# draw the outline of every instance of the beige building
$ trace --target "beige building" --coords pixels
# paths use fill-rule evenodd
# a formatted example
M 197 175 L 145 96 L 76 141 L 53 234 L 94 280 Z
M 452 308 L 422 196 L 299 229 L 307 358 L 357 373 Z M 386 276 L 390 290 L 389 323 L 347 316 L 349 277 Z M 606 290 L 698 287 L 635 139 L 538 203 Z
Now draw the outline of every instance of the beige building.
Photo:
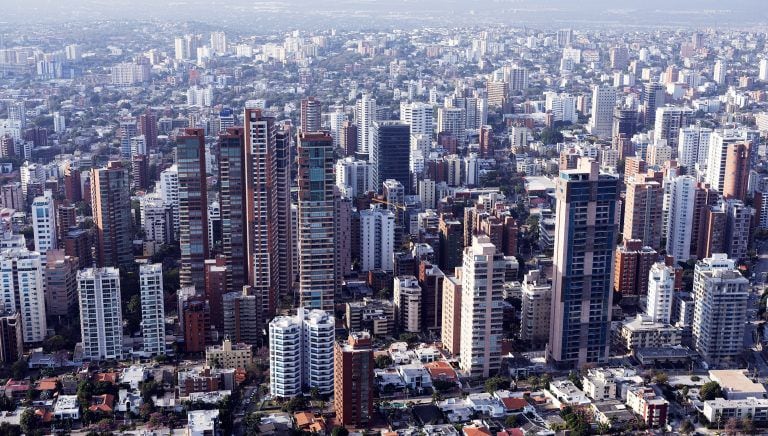
M 245 368 L 253 362 L 253 357 L 252 350 L 250 346 L 242 343 L 233 345 L 229 339 L 225 339 L 221 346 L 216 345 L 207 347 L 206 352 L 206 361 L 210 363 L 216 361 L 221 368 Z
M 422 291 L 417 279 L 413 276 L 399 276 L 394 279 L 394 303 L 395 315 L 398 331 L 403 332 L 420 333 L 421 327 Z
M 622 322 L 619 332 L 620 341 L 626 349 L 633 352 L 640 348 L 654 348 L 680 345 L 682 340 L 682 331 L 680 328 L 667 324 L 656 322 L 647 315 L 638 314 L 636 318 L 632 318 Z
M 587 373 L 582 379 L 583 389 L 587 396 L 596 401 L 602 401 L 616 398 L 617 386 L 613 373 L 612 372 L 597 368 L 599 369 L 589 369 Z
M 539 270 L 532 270 L 525 275 L 522 285 L 522 304 L 521 327 L 520 333 L 521 339 L 529 341 L 534 349 L 544 348 L 548 340 L 549 332 L 551 301 L 551 285 Z
M 455 268 L 455 272 L 453 276 L 446 275 L 443 284 L 442 319 L 442 343 L 446 350 L 453 355 L 459 354 L 460 350 L 460 324 L 461 314 L 462 268 Z

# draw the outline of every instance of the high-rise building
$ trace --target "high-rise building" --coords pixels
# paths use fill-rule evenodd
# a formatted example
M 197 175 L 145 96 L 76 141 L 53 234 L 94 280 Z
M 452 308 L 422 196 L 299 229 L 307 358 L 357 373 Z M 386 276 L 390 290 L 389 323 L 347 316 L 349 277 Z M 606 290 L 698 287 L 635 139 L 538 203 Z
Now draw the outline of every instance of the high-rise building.
M 676 150 L 678 146 L 678 142 L 680 135 L 680 129 L 688 126 L 693 116 L 693 110 L 685 107 L 669 106 L 659 107 L 656 110 L 654 129 L 654 141 L 658 144 L 661 140 L 666 141 L 666 145 Z
M 621 157 L 626 157 L 629 153 L 625 153 L 622 149 L 618 147 L 620 139 L 630 140 L 635 133 L 637 133 L 637 111 L 633 108 L 614 108 L 613 117 L 612 133 L 611 134 L 613 147 L 618 149 L 622 152 Z
M 334 388 L 334 362 L 335 324 L 334 317 L 321 310 L 306 310 L 300 306 L 296 316 L 277 316 L 269 323 L 270 377 L 270 395 L 281 398 L 290 398 L 301 394 L 302 390 L 315 388 L 322 394 L 331 394 Z
M 707 163 L 710 138 L 712 133 L 712 129 L 697 126 L 692 126 L 684 127 L 679 130 L 678 149 L 677 158 L 678 164 L 687 168 L 691 173 L 696 164 L 703 168 Z
M 693 322 L 693 347 L 707 363 L 718 365 L 735 359 L 743 350 L 743 339 L 750 293 L 749 282 L 735 267 L 735 262 L 727 258 L 726 254 L 713 254 L 712 257 L 697 262 L 694 273 L 693 291 L 695 304 Z
M 58 248 L 58 244 L 56 220 L 56 211 L 53 197 L 51 191 L 46 191 L 44 195 L 35 198 L 32 203 L 31 208 L 35 248 L 36 251 L 43 255 L 49 250 Z
M 158 134 L 157 123 L 157 117 L 148 107 L 145 112 L 139 116 L 138 127 L 138 133 L 144 136 L 146 143 L 147 150 L 151 152 L 157 150 L 157 138 Z
M 557 201 L 554 254 L 553 299 L 548 358 L 561 367 L 581 367 L 586 364 L 605 362 L 608 357 L 612 299 L 612 267 L 617 229 L 616 216 L 618 181 L 614 176 L 599 174 L 597 162 L 582 157 L 577 169 L 561 171 L 556 183 Z
M 466 113 L 463 108 L 455 107 L 438 107 L 437 124 L 437 133 L 448 135 L 456 140 L 460 144 L 464 144 L 465 140 L 466 120 Z
M 342 125 L 338 146 L 344 150 L 344 156 L 353 156 L 358 150 L 358 126 L 349 121 L 344 121 Z
M 174 240 L 178 240 L 180 227 L 179 208 L 179 181 L 178 166 L 175 164 L 161 172 L 160 177 L 160 191 L 163 202 L 171 205 L 173 213 L 173 226 Z
M 711 187 L 719 192 L 726 198 L 735 198 L 743 201 L 746 197 L 748 177 L 750 166 L 751 141 L 747 139 L 749 134 L 747 130 L 727 129 L 714 131 L 711 135 L 708 151 L 707 168 L 705 180 Z
M 562 29 L 557 31 L 556 38 L 558 47 L 562 48 L 571 46 L 573 42 L 573 29 Z
M 422 290 L 415 276 L 399 276 L 394 278 L 394 288 L 393 297 L 396 323 L 398 331 L 403 332 L 418 333 L 422 331 L 422 321 L 421 317 L 422 305 Z
M 614 268 L 614 291 L 618 292 L 624 295 L 641 295 L 646 292 L 648 285 L 648 273 L 652 265 L 657 261 L 658 253 L 650 247 L 644 246 L 641 240 L 635 239 L 625 239 L 623 244 L 616 249 Z
M 443 270 L 449 270 L 461 266 L 464 246 L 463 241 L 463 228 L 462 223 L 451 214 L 444 213 L 440 215 L 439 228 L 439 245 L 440 249 L 439 258 L 439 267 Z
M 465 248 L 463 258 L 462 277 L 460 358 L 459 362 L 461 369 L 475 376 L 486 378 L 497 373 L 501 365 L 501 349 L 503 314 L 503 289 L 505 270 L 505 262 L 503 254 L 492 244 L 486 235 L 474 236 L 471 246 Z
M 3 251 L 0 255 L 0 294 L 6 312 L 20 312 L 24 344 L 40 343 L 45 339 L 47 330 L 42 258 L 38 252 L 31 252 L 23 248 L 14 248 Z
M 376 121 L 371 127 L 370 161 L 372 165 L 372 179 L 375 186 L 380 186 L 385 180 L 392 179 L 399 181 L 405 188 L 406 193 L 410 192 L 410 126 L 401 121 Z
M 460 354 L 461 332 L 461 322 L 462 270 L 460 267 L 454 269 L 454 276 L 447 275 L 443 282 L 442 318 L 441 339 L 446 350 L 454 356 Z
M 205 262 L 205 297 L 208 301 L 211 309 L 211 324 L 215 327 L 217 331 L 223 332 L 223 296 L 228 293 L 230 279 L 229 281 L 230 270 L 226 256 L 221 255 L 213 259 L 207 259 Z
M 228 289 L 237 289 L 246 284 L 248 265 L 246 249 L 245 208 L 245 188 L 246 184 L 244 155 L 245 151 L 245 136 L 244 129 L 239 127 L 231 127 L 219 135 L 219 163 L 218 172 L 220 188 L 219 193 L 219 200 L 221 208 L 222 234 L 222 253 L 225 257 L 228 268 Z
M 339 285 L 335 257 L 336 240 L 334 220 L 335 204 L 335 180 L 333 169 L 335 159 L 332 139 L 328 133 L 300 133 L 298 148 L 298 208 L 299 288 L 301 305 L 309 309 L 321 309 L 332 312 L 334 307 L 334 297 Z
M 614 109 L 616 105 L 616 88 L 606 85 L 597 85 L 593 87 L 592 100 L 591 116 L 588 127 L 591 134 L 601 138 L 610 138 L 612 134 Z
M 520 337 L 523 340 L 528 341 L 533 349 L 539 349 L 544 347 L 547 343 L 549 336 L 552 296 L 551 283 L 545 278 L 540 270 L 531 270 L 525 276 L 522 285 L 522 303 Z
M 696 181 L 694 177 L 684 175 L 670 179 L 665 183 L 668 184 L 669 200 L 666 238 L 666 247 L 667 255 L 671 256 L 677 261 L 687 261 L 690 257 L 690 252 L 694 222 Z
M 45 270 L 44 274 L 46 309 L 46 315 L 50 317 L 56 316 L 61 317 L 68 317 L 75 313 L 77 302 L 77 281 L 76 277 L 78 268 L 78 259 L 74 257 L 66 255 L 64 250 L 49 250 L 46 254 Z
M 80 307 L 81 331 L 83 350 L 83 358 L 94 361 L 122 358 L 122 327 L 121 294 L 119 272 L 116 268 L 90 268 L 79 271 L 77 276 Z
M 145 195 L 140 200 L 140 210 L 142 226 L 144 230 L 144 241 L 152 241 L 158 244 L 170 244 L 174 241 L 173 224 L 173 206 L 164 202 L 159 195 Z
M 336 185 L 343 196 L 350 198 L 354 198 L 361 194 L 365 194 L 371 191 L 377 191 L 379 187 L 372 183 L 372 164 L 366 161 L 358 160 L 353 157 L 347 157 L 344 159 L 338 160 L 335 165 Z
M 411 135 L 417 135 L 422 134 L 431 139 L 434 131 L 433 120 L 433 106 L 425 103 L 415 102 L 401 102 L 400 107 L 400 120 L 410 126 L 410 131 Z
M 140 266 L 139 271 L 140 293 L 142 318 L 141 327 L 143 343 L 143 352 L 152 355 L 163 355 L 166 353 L 165 340 L 165 319 L 162 264 L 158 263 L 156 264 L 144 264 Z
M 731 199 L 725 201 L 724 205 L 726 220 L 724 239 L 724 244 L 725 252 L 730 259 L 739 260 L 743 260 L 747 258 L 750 232 L 752 220 L 755 213 L 754 209 L 746 205 L 740 200 Z
M 712 77 L 715 82 L 719 85 L 725 85 L 726 79 L 726 75 L 728 66 L 726 62 L 720 59 L 715 62 L 713 69 L 713 73 Z
M 208 216 L 207 187 L 205 160 L 205 146 L 204 129 L 188 129 L 176 138 L 176 163 L 178 170 L 179 194 L 179 237 L 181 253 L 180 269 L 179 274 L 181 287 L 193 286 L 199 290 L 204 289 L 204 273 L 203 264 L 209 253 L 208 234 Z
M 377 119 L 377 108 L 376 99 L 367 93 L 363 93 L 356 103 L 355 118 L 355 123 L 357 127 L 357 151 L 365 156 L 369 153 L 371 141 L 371 131 L 373 124 Z
M 244 286 L 240 292 L 230 292 L 223 295 L 221 304 L 223 318 L 222 322 L 224 335 L 237 343 L 241 342 L 252 345 L 258 344 L 261 339 L 261 333 L 260 326 L 263 325 L 262 313 L 261 312 L 263 307 L 262 298 L 254 292 L 250 286 Z M 212 312 L 210 317 L 213 318 Z
M 259 315 L 264 322 L 273 312 L 276 306 L 278 295 L 289 290 L 278 290 L 279 269 L 277 223 L 278 218 L 277 165 L 276 149 L 277 145 L 277 127 L 273 117 L 265 116 L 260 109 L 245 109 L 245 188 L 246 250 L 248 282 L 263 305 L 259 310 Z
M 395 217 L 391 210 L 378 208 L 359 211 L 360 231 L 360 262 L 361 271 L 381 270 L 388 271 L 393 271 L 394 236 L 395 234 Z
M 656 82 L 649 82 L 644 85 L 642 96 L 643 118 L 643 124 L 648 128 L 655 126 L 656 110 L 664 105 L 665 99 L 665 91 L 663 85 Z
M 642 244 L 656 249 L 660 248 L 661 240 L 663 191 L 661 183 L 643 175 L 636 175 L 627 182 L 623 237 L 627 239 L 634 239 L 641 240 Z
M 322 128 L 322 113 L 321 109 L 323 104 L 313 96 L 311 96 L 301 100 L 300 115 L 300 132 L 319 132 Z
M 371 337 L 369 332 L 352 332 L 349 337 L 347 343 L 337 342 L 334 349 L 334 405 L 337 421 L 341 426 L 363 427 L 371 421 L 373 416 L 374 382 L 374 361 Z
M 442 300 L 443 282 L 445 279 L 445 275 L 437 266 L 432 264 L 430 260 L 423 260 L 419 263 L 418 272 L 418 278 L 421 289 L 421 307 L 422 311 L 421 318 L 422 328 L 425 330 L 437 331 L 441 328 L 442 314 Z
M 646 302 L 646 313 L 651 318 L 654 323 L 659 323 L 670 324 L 671 320 L 674 294 L 675 288 L 675 272 L 673 268 L 662 263 L 654 263 L 649 272 Z
M 21 316 L 19 312 L 11 312 L 8 311 L 0 313 L 0 362 L 7 365 L 11 365 L 19 360 L 23 358 L 24 347 Z
M 115 267 L 127 266 L 133 262 L 132 245 L 132 213 L 130 195 L 130 184 L 127 170 L 120 162 L 112 161 L 104 168 L 93 169 L 91 175 L 91 190 L 93 214 L 96 231 L 96 261 L 98 266 L 102 267 L 106 266 Z
M 293 263 L 294 251 L 293 241 L 296 228 L 293 224 L 291 209 L 292 205 L 291 188 L 293 179 L 292 175 L 293 161 L 292 157 L 293 143 L 293 135 L 291 125 L 288 123 L 279 125 L 276 135 L 275 150 L 276 172 L 275 192 L 277 211 L 277 258 L 278 267 L 277 288 L 278 296 L 288 295 L 292 293 L 295 281 L 296 270 Z M 275 307 L 271 304 L 270 308 Z
M 759 72 L 758 79 L 763 82 L 768 81 L 768 59 L 764 58 L 760 60 L 759 65 Z
M 216 31 L 211 33 L 210 40 L 210 46 L 214 53 L 218 55 L 223 55 L 227 53 L 228 49 L 227 42 L 227 38 L 225 32 L 221 31 Z

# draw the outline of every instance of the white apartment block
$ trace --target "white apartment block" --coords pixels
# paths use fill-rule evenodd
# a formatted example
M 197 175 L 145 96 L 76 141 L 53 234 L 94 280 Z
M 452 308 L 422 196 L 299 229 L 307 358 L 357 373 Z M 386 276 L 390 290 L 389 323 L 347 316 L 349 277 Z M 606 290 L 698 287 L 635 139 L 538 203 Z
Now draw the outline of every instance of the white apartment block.
M 37 252 L 31 252 L 23 248 L 14 248 L 3 251 L 0 255 L 0 293 L 5 311 L 20 312 L 22 322 L 23 340 L 25 344 L 41 342 L 45 339 L 47 327 L 43 272 L 43 257 Z
M 646 313 L 654 322 L 668 324 L 671 322 L 672 309 L 675 286 L 675 272 L 673 268 L 665 265 L 664 263 L 656 263 L 650 268 L 646 302 Z
M 380 269 L 386 271 L 393 271 L 394 265 L 394 242 L 395 220 L 394 213 L 389 210 L 381 208 L 375 208 L 361 211 L 360 212 L 360 253 L 361 271 L 370 271 L 376 269 Z
M 141 306 L 142 316 L 141 328 L 143 341 L 143 351 L 152 355 L 162 355 L 166 353 L 165 344 L 165 320 L 163 286 L 162 264 L 159 263 L 155 264 L 150 264 L 140 265 L 139 272 Z
M 78 288 L 81 322 L 81 330 L 83 349 L 83 358 L 95 361 L 122 358 L 122 326 L 121 297 L 119 269 L 111 268 L 88 268 L 78 272 Z
M 417 333 L 421 332 L 422 290 L 415 276 L 399 276 L 394 278 L 394 290 L 393 294 L 395 317 L 399 332 L 406 332 Z
M 39 253 L 44 255 L 47 251 L 58 248 L 57 237 L 56 212 L 53 198 L 50 191 L 46 191 L 44 196 L 36 197 L 33 201 L 31 208 L 34 237 L 35 249 Z

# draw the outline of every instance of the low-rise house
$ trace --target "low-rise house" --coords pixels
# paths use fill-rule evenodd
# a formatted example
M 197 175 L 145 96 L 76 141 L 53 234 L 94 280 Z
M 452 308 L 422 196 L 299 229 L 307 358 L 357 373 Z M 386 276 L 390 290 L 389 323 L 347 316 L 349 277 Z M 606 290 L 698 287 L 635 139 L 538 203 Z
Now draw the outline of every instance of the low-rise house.
M 630 409 L 619 400 L 611 399 L 592 403 L 591 408 L 597 422 L 609 426 L 609 428 L 616 430 L 625 428 L 628 424 L 634 421 L 634 415 Z
M 327 424 L 325 419 L 322 415 L 309 412 L 299 412 L 294 414 L 294 420 L 296 424 L 296 429 L 309 432 L 313 434 L 325 434 L 327 431 Z
M 75 395 L 59 395 L 54 406 L 53 413 L 55 419 L 60 420 L 71 420 L 75 421 L 80 419 L 80 408 L 77 396 Z
M 435 361 L 430 363 L 424 364 L 424 366 L 429 373 L 431 378 L 433 382 L 438 380 L 455 383 L 457 380 L 457 375 L 455 370 L 448 362 L 444 361 Z
M 103 394 L 101 395 L 96 395 L 92 396 L 91 401 L 91 406 L 87 409 L 93 412 L 99 412 L 109 414 L 113 412 L 115 399 L 113 395 L 109 394 Z
M 488 393 L 474 393 L 467 396 L 466 400 L 468 404 L 476 413 L 480 413 L 488 415 L 494 418 L 499 418 L 505 415 L 505 409 L 502 403 L 499 399 Z
M 406 388 L 411 389 L 417 392 L 422 392 L 426 389 L 432 389 L 432 381 L 429 373 L 422 364 L 408 364 L 406 365 L 401 365 L 396 368 L 401 377 Z
M 469 421 L 474 413 L 466 401 L 460 398 L 450 398 L 437 403 L 437 405 L 451 423 L 463 423 Z
M 9 379 L 4 386 L 4 393 L 6 397 L 17 401 L 21 401 L 27 397 L 27 393 L 31 388 L 30 382 L 27 380 L 19 380 Z
M 135 414 L 138 414 L 143 403 L 143 400 L 139 392 L 135 391 L 130 391 L 126 389 L 120 389 L 118 393 L 118 401 L 116 407 L 116 411 L 123 413 L 131 412 Z
M 127 384 L 129 385 L 131 389 L 135 390 L 139 389 L 141 383 L 148 379 L 149 372 L 144 366 L 136 365 L 132 365 L 129 367 L 124 369 L 120 377 L 120 383 Z
M 231 395 L 231 390 L 218 390 L 220 391 L 198 392 L 193 392 L 188 395 L 187 400 L 193 403 L 199 403 L 204 404 L 213 405 L 217 404 L 225 399 Z
M 755 398 L 759 399 L 768 397 L 765 386 L 761 383 L 757 383 L 749 379 L 746 375 L 744 370 L 709 370 L 709 378 L 719 384 L 725 397 L 730 400 L 735 400 L 751 398 Z
M 635 414 L 640 415 L 648 427 L 653 428 L 663 428 L 667 425 L 667 420 L 669 404 L 663 397 L 657 396 L 654 390 L 649 387 L 636 387 L 628 390 L 627 395 L 627 405 Z
M 228 338 L 223 341 L 222 346 L 214 345 L 206 347 L 206 361 L 210 364 L 216 363 L 217 366 L 223 368 L 246 368 L 253 363 L 253 355 L 251 346 L 243 343 L 233 344 Z
M 188 422 L 185 436 L 207 436 L 216 435 L 218 431 L 219 411 L 217 408 L 212 410 L 196 410 L 187 412 L 187 420 Z
M 717 398 L 713 400 L 705 401 L 703 405 L 703 415 L 711 422 L 717 422 L 719 420 L 726 421 L 731 418 L 742 419 L 750 416 L 753 422 L 763 424 L 768 423 L 768 399 L 760 398 L 752 398 L 731 400 L 721 398 Z
M 582 383 L 583 389 L 587 396 L 596 401 L 601 401 L 616 398 L 616 389 L 617 385 L 612 372 L 598 368 L 593 369 L 589 369 L 587 373 L 582 379 Z
M 581 405 L 588 405 L 590 402 L 585 393 L 568 380 L 557 380 L 551 382 L 548 389 L 544 391 L 549 394 L 556 406 L 560 407 L 566 405 L 578 406 Z
M 420 426 L 445 424 L 446 420 L 440 408 L 433 404 L 424 404 L 420 405 L 416 405 L 412 407 L 412 412 L 415 420 Z

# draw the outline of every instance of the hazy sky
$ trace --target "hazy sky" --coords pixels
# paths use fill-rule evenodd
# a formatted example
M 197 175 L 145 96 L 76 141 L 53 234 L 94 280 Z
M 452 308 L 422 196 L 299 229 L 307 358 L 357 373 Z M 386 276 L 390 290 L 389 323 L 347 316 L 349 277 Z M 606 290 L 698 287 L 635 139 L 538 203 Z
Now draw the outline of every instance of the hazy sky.
M 0 21 L 9 24 L 26 24 L 50 21 L 75 21 L 97 19 L 154 19 L 209 22 L 213 24 L 229 24 L 235 27 L 283 27 L 293 25 L 326 27 L 330 25 L 358 28 L 426 24 L 470 25 L 487 22 L 506 22 L 513 25 L 531 24 L 559 26 L 563 23 L 605 23 L 613 25 L 649 25 L 653 24 L 696 27 L 752 25 L 768 22 L 768 10 L 764 0 L 472 0 L 198 0 L 183 0 L 162 2 L 157 0 L 0 0 Z

